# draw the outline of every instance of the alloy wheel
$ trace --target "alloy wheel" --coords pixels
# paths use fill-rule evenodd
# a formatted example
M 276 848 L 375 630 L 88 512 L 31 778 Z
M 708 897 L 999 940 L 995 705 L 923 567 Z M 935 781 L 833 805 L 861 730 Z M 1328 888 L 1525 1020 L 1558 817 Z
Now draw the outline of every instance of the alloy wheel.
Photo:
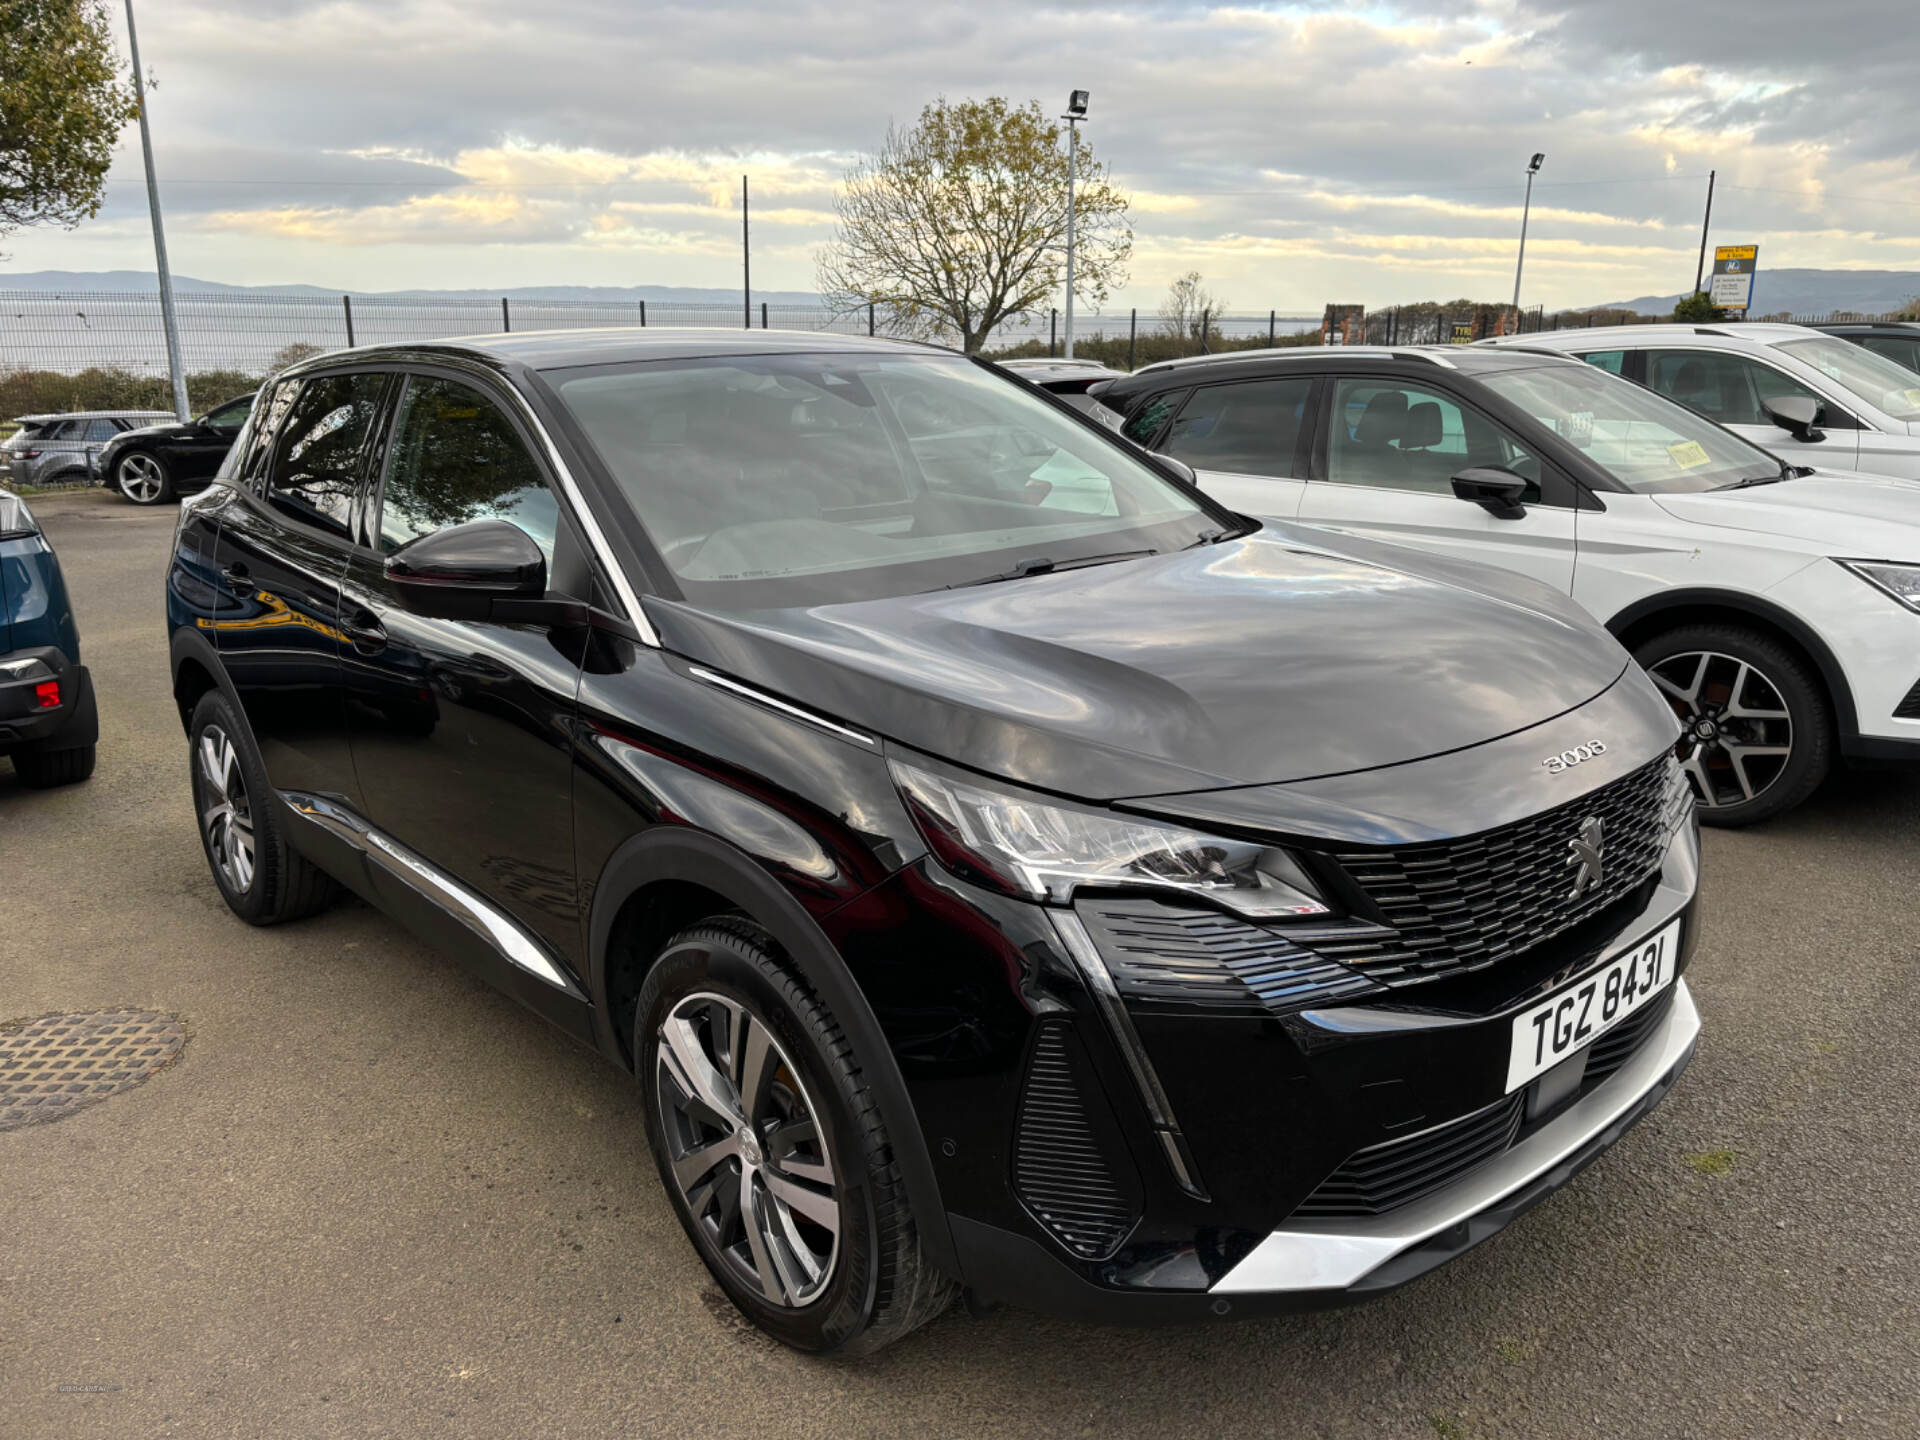
M 125 456 L 117 467 L 119 486 L 128 499 L 144 504 L 153 503 L 160 495 L 164 487 L 164 476 L 158 461 L 144 453 L 134 452 Z
M 1664 658 L 1648 669 L 1679 718 L 1684 730 L 1677 754 L 1703 808 L 1718 808 L 1746 804 L 1764 794 L 1785 772 L 1792 754 L 1793 724 L 1783 694 L 1774 680 L 1752 663 L 1720 652 L 1692 651 Z
M 250 887 L 256 870 L 256 859 L 253 817 L 238 754 L 230 737 L 216 724 L 203 728 L 197 747 L 197 765 L 201 788 L 201 822 L 210 856 L 234 893 L 244 895 Z
M 837 1180 L 820 1118 L 793 1064 L 762 1018 L 731 997 L 697 991 L 676 1003 L 658 1030 L 656 1099 L 675 1184 L 714 1252 L 739 1280 L 770 1304 L 796 1309 L 817 1298 L 833 1278 L 841 1227 Z

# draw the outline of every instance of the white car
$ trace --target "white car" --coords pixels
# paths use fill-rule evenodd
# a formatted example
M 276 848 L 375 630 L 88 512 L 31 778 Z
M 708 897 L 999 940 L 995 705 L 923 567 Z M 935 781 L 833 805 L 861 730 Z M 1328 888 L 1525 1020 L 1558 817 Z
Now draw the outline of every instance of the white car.
M 1563 330 L 1481 342 L 1485 345 L 1546 349 L 1572 355 L 1682 403 L 1794 464 L 1920 478 L 1920 376 L 1892 360 L 1833 335 L 1791 324 L 1738 323 L 1711 325 L 1650 325 Z M 1813 401 L 1813 416 L 1774 404 L 1785 398 Z
M 1920 763 L 1920 482 L 1792 466 L 1688 409 L 1592 366 L 1534 349 L 1455 347 L 1287 349 L 1165 363 L 1102 387 L 1099 400 L 1122 414 L 1131 438 L 1193 466 L 1202 486 L 1237 510 L 1434 550 L 1527 573 L 1573 598 L 1608 625 L 1666 692 L 1684 731 L 1679 750 L 1708 822 L 1735 826 L 1777 814 L 1807 797 L 1834 761 Z

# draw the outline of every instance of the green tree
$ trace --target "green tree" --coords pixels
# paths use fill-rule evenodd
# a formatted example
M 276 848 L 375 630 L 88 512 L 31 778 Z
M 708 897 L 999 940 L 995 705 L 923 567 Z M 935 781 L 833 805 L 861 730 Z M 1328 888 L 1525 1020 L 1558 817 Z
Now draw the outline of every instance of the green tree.
M 28 225 L 55 223 L 70 228 L 98 213 L 115 142 L 123 125 L 138 113 L 132 87 L 120 72 L 102 0 L 0 0 L 0 157 L 0 237 Z
M 836 202 L 839 228 L 817 263 L 818 287 L 841 309 L 877 304 L 897 331 L 957 338 L 965 352 L 976 353 L 995 326 L 1048 308 L 1064 283 L 1067 223 L 1068 155 L 1059 124 L 1047 118 L 1036 101 L 1017 107 L 999 96 L 950 104 L 943 98 L 926 107 L 910 129 L 890 128 L 882 147 L 850 168 Z M 1127 197 L 1110 183 L 1106 170 L 1083 138 L 1079 146 L 1075 204 L 1075 294 L 1096 306 L 1125 281 L 1132 240 Z
M 1717 323 L 1727 320 L 1726 312 L 1712 302 L 1708 292 L 1698 291 L 1676 303 L 1672 318 L 1677 322 L 1692 323 Z

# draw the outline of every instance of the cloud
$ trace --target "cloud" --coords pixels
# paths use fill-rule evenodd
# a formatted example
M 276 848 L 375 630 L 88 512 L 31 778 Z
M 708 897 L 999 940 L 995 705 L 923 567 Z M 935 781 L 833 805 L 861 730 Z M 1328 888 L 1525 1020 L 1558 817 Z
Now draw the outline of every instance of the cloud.
M 1150 307 L 1173 275 L 1198 267 L 1249 308 L 1314 309 L 1333 296 L 1383 303 L 1454 292 L 1505 293 L 1528 155 L 1546 151 L 1530 218 L 1528 299 L 1570 305 L 1679 288 L 1691 280 L 1707 169 L 1718 171 L 1715 236 L 1761 242 L 1767 264 L 1908 264 L 1920 225 L 1920 58 L 1908 44 L 1911 0 L 1840 0 L 1815 14 L 1760 0 L 1732 12 L 1662 0 L 1380 0 L 1371 4 L 1222 5 L 1116 0 L 1071 7 L 1024 0 L 925 0 L 910 6 L 762 0 L 635 7 L 623 0 L 173 0 L 145 21 L 142 55 L 162 81 L 151 103 L 177 268 L 213 279 L 351 284 L 733 283 L 741 173 L 753 177 L 757 277 L 773 288 L 809 288 L 812 250 L 830 233 L 834 185 L 850 160 L 937 95 L 1062 99 L 1068 81 L 1094 92 L 1086 140 L 1135 198 L 1136 249 L 1128 301 Z M 102 219 L 74 233 L 9 239 L 18 268 L 147 264 L 137 146 L 129 133 Z

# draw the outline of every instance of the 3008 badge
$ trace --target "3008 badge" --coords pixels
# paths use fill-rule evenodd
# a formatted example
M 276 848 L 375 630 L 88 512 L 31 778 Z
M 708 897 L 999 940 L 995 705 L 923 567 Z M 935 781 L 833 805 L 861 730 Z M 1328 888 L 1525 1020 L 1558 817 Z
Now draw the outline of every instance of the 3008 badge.
M 1606 753 L 1607 747 L 1603 741 L 1597 739 L 1544 758 L 1541 763 L 1547 768 L 1550 774 L 1558 774 L 1577 765 Z

